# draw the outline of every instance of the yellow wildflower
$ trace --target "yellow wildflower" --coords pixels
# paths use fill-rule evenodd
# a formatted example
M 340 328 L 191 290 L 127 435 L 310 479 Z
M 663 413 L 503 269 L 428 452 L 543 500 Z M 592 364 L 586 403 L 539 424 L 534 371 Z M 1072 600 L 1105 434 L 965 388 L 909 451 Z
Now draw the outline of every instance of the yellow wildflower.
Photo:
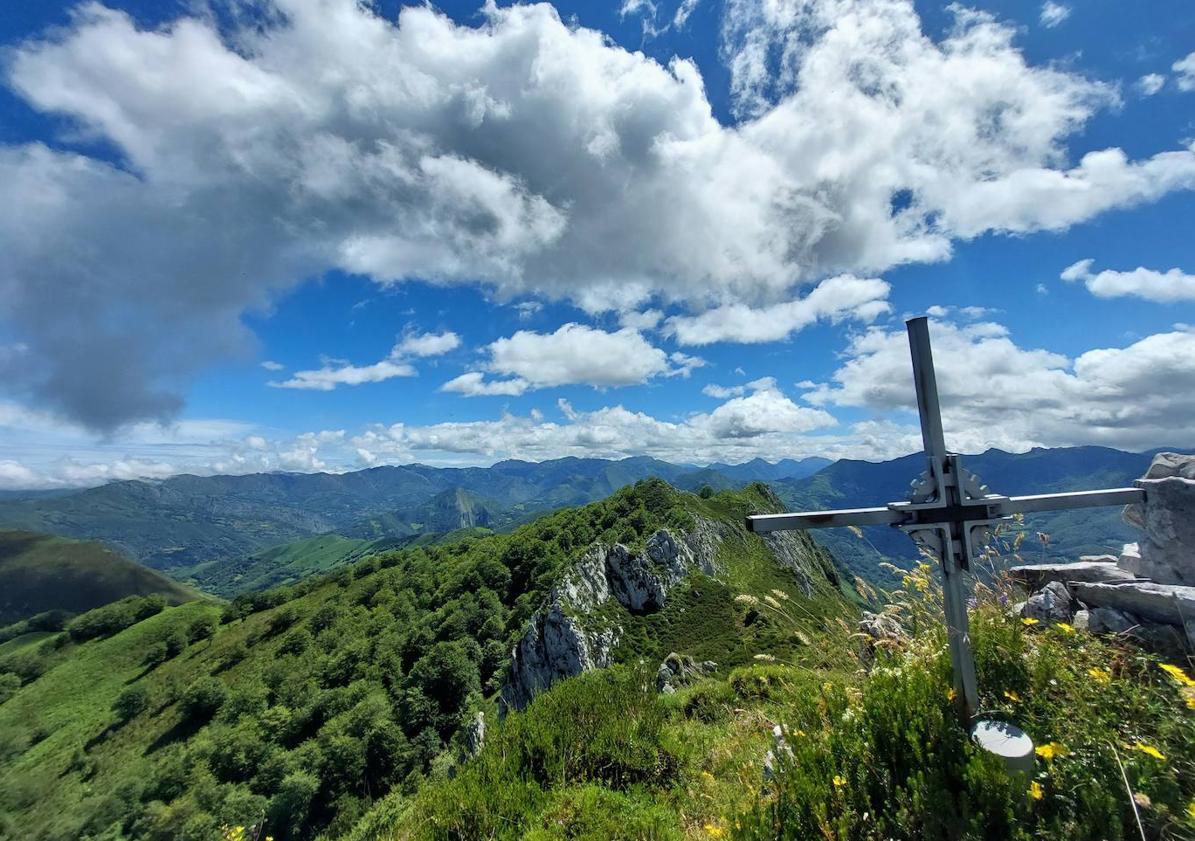
M 1111 674 L 1109 671 L 1096 667 L 1087 669 L 1087 671 L 1090 677 L 1098 683 L 1103 684 L 1107 684 L 1111 682 Z
M 1162 669 L 1181 685 L 1187 687 L 1195 687 L 1195 681 L 1186 674 L 1180 667 L 1169 664 L 1159 664 Z
M 952 702 L 956 699 L 957 693 L 954 688 L 950 688 L 947 692 L 947 699 Z
M 1195 710 L 1195 688 L 1187 687 L 1181 690 L 1185 703 L 1190 709 Z
M 714 777 L 708 770 L 702 770 L 701 773 L 702 778 L 709 781 L 713 781 Z
M 1029 796 L 1034 800 L 1040 800 L 1044 797 L 1044 792 L 1042 787 L 1036 780 L 1031 782 L 1028 791 Z
M 845 786 L 847 782 L 845 778 L 840 775 L 835 775 L 832 781 L 834 786 L 840 788 Z
M 1051 760 L 1057 757 L 1064 756 L 1068 751 L 1062 743 L 1054 742 L 1036 747 L 1036 754 L 1046 760 Z
M 1133 747 L 1135 749 L 1160 761 L 1165 761 L 1165 756 L 1155 747 L 1145 744 L 1141 742 L 1137 742 Z
M 1004 691 L 1003 696 L 1008 700 L 1014 702 L 1020 702 L 1021 698 L 1017 692 L 1013 691 Z
M 1034 625 L 1039 624 L 1039 620 L 1034 618 L 1026 617 L 1021 620 L 1022 624 L 1028 627 Z
M 717 838 L 725 837 L 726 831 L 723 827 L 710 823 L 705 823 L 704 828 L 705 832 L 712 837 Z
M 1187 814 L 1191 819 L 1195 820 L 1195 800 L 1192 800 L 1187 807 Z
M 1076 633 L 1075 628 L 1071 625 L 1067 623 L 1063 622 L 1057 622 L 1054 627 L 1063 632 L 1067 634 L 1072 634 Z

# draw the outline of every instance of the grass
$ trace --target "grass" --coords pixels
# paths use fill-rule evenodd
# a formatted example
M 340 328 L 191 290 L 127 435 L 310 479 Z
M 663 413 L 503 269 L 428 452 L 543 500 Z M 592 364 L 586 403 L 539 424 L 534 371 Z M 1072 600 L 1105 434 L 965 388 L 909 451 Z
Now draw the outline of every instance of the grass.
M 1031 735 L 1040 752 L 1031 777 L 1009 777 L 995 760 L 973 748 L 955 713 L 937 591 L 926 566 L 905 577 L 906 589 L 893 594 L 888 609 L 920 634 L 861 659 L 857 641 L 831 621 L 811 631 L 811 644 L 784 655 L 777 650 L 747 664 L 663 696 L 656 694 L 648 673 L 631 664 L 564 682 L 494 729 L 483 752 L 449 779 L 434 780 L 412 797 L 392 794 L 358 825 L 352 839 L 390 841 L 459 838 L 843 839 L 1097 839 L 1137 837 L 1137 814 L 1149 839 L 1195 839 L 1195 687 L 1182 685 L 1192 673 L 1190 661 L 1167 671 L 1156 658 L 1128 644 L 1081 635 L 1064 627 L 1032 628 L 1007 615 L 992 590 L 972 615 L 983 715 L 1016 723 Z M 766 781 L 761 762 L 778 724 L 793 754 L 780 754 L 777 776 Z M 629 764 L 643 771 L 633 778 L 610 772 Z M 594 742 L 606 753 L 587 765 Z M 560 757 L 573 757 L 573 765 L 559 766 Z

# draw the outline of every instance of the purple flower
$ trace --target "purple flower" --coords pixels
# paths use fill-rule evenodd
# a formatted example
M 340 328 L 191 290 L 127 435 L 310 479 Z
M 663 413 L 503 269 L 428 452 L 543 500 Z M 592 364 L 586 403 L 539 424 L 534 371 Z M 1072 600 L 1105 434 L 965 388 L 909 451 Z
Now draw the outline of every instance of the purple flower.
M 977 598 L 973 597 L 969 597 L 967 601 L 967 606 L 969 610 L 976 610 L 978 603 Z

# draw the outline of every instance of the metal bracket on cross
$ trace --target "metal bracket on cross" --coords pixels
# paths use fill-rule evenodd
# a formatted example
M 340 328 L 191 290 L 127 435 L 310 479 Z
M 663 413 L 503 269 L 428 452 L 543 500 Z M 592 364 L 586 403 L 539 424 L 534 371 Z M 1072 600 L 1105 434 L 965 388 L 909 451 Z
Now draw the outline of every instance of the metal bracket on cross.
M 1067 493 L 1009 497 L 990 493 L 977 476 L 964 467 L 960 456 L 946 450 L 927 317 L 906 321 L 927 470 L 912 483 L 909 498 L 880 507 L 749 516 L 746 527 L 754 532 L 835 527 L 889 525 L 901 528 L 939 560 L 943 575 L 943 597 L 957 703 L 965 723 L 970 723 L 979 707 L 974 662 L 970 646 L 964 576 L 990 540 L 992 526 L 1017 514 L 1144 502 L 1145 492 L 1135 487 Z

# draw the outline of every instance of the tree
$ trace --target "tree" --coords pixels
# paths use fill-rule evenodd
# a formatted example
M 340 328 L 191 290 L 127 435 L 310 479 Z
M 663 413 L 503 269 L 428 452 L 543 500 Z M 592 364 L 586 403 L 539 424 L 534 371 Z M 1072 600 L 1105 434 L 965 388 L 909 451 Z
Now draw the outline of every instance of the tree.
M 410 684 L 432 702 L 435 709 L 434 724 L 442 735 L 455 724 L 458 715 L 469 695 L 481 691 L 477 665 L 462 641 L 437 643 L 413 665 L 409 678 Z
M 203 640 L 212 638 L 215 634 L 217 629 L 217 620 L 209 614 L 196 618 L 189 626 L 186 633 L 187 639 L 190 643 L 195 643 Z
M 128 687 L 121 692 L 114 702 L 112 708 L 121 724 L 127 723 L 149 707 L 149 691 L 143 684 L 138 683 Z
M 205 721 L 211 718 L 223 705 L 226 701 L 228 696 L 228 690 L 220 680 L 212 677 L 205 677 L 197 680 L 186 689 L 180 702 L 182 711 L 185 718 L 196 721 Z
M 705 499 L 710 499 L 714 495 L 714 491 L 712 487 L 708 484 L 702 486 L 699 492 L 700 498 Z

